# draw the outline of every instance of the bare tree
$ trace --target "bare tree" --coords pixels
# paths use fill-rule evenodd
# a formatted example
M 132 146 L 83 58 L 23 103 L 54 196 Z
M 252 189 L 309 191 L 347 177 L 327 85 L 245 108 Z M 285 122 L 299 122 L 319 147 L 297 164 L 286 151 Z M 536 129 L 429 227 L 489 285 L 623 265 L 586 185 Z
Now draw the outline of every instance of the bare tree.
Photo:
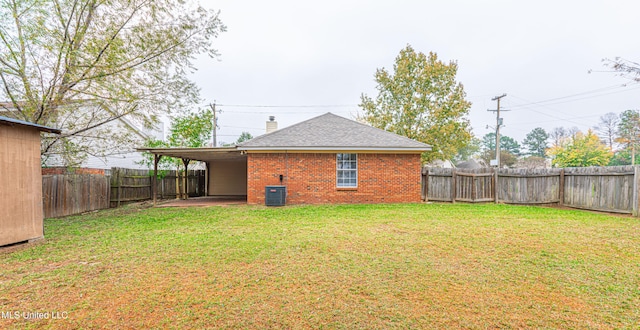
M 563 127 L 556 127 L 550 132 L 549 136 L 552 140 L 552 145 L 555 146 L 560 146 L 566 138 L 570 136 L 569 132 Z
M 614 145 L 617 134 L 618 129 L 618 125 L 620 121 L 618 115 L 612 112 L 610 112 L 600 117 L 600 123 L 594 127 L 595 130 L 598 134 L 601 139 L 609 148 L 612 152 L 614 149 Z

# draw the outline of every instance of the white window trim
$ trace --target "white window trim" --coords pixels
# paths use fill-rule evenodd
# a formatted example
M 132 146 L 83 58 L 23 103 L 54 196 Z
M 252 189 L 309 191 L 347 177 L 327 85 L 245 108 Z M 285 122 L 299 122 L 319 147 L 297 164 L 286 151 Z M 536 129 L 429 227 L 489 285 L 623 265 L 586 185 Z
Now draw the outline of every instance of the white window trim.
M 340 153 L 336 154 L 336 187 L 340 189 L 349 189 L 358 188 L 358 154 L 356 153 Z M 355 157 L 355 169 L 340 169 L 338 166 L 339 162 L 338 157 L 340 155 L 354 155 Z M 355 185 L 339 185 L 338 178 L 339 177 L 338 173 L 342 171 L 345 172 L 349 171 L 350 172 L 355 172 Z

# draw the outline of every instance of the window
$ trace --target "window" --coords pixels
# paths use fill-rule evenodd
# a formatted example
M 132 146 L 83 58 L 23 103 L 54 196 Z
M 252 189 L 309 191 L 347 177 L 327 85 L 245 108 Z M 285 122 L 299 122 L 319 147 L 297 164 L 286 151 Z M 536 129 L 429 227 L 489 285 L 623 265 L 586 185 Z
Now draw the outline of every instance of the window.
M 337 187 L 340 188 L 340 187 L 353 188 L 357 187 L 357 154 L 337 154 Z

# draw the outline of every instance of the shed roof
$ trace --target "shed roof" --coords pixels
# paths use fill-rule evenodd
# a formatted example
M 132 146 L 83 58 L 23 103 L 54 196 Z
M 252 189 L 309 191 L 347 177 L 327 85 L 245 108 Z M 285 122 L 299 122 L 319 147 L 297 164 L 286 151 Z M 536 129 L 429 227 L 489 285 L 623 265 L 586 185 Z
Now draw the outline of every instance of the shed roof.
M 238 145 L 238 150 L 250 151 L 255 150 L 314 150 L 318 151 L 325 150 L 337 151 L 342 150 L 361 151 L 423 152 L 432 150 L 430 145 L 420 142 L 352 120 L 341 117 L 331 113 L 322 115 L 299 123 L 255 138 Z
M 41 131 L 43 131 L 51 133 L 60 134 L 61 130 L 37 124 L 32 123 L 25 121 L 15 119 L 2 116 L 0 116 L 0 124 L 12 126 L 18 125 L 18 126 L 35 128 Z

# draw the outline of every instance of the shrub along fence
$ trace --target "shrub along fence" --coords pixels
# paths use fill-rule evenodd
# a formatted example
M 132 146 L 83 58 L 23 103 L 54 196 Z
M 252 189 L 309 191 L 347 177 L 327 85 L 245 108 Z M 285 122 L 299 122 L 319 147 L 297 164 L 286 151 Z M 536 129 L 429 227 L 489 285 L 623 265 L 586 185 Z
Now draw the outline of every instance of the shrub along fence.
M 463 169 L 422 168 L 422 200 L 457 202 L 485 202 L 492 201 L 511 204 L 554 204 L 583 209 L 639 215 L 638 209 L 640 194 L 640 166 L 618 166 L 614 167 L 599 167 L 548 169 L 501 169 L 497 171 L 489 168 L 471 170 Z
M 102 174 L 69 174 L 66 170 L 54 172 L 61 174 L 43 175 L 43 209 L 45 218 L 59 217 L 112 207 L 118 207 L 123 203 L 148 200 L 152 198 L 152 171 L 120 168 L 113 168 L 109 170 L 104 170 Z M 192 197 L 205 195 L 205 170 L 189 170 L 187 176 L 188 196 Z M 158 180 L 157 195 L 162 198 L 173 198 L 177 197 L 176 186 L 176 171 L 164 171 L 162 180 Z M 183 175 L 180 175 L 180 187 L 183 185 Z M 47 168 L 42 173 L 52 173 Z M 76 171 L 80 173 L 85 173 L 88 171 Z

